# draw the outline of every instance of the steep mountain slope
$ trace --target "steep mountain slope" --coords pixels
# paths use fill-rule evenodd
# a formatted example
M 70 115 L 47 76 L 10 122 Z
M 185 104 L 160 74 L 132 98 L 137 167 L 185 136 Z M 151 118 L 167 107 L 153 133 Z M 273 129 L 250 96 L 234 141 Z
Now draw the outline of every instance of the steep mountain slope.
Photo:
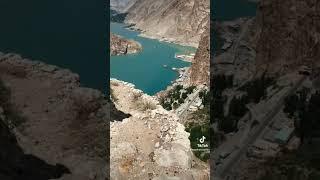
M 203 34 L 193 61 L 190 70 L 190 84 L 195 85 L 204 84 L 209 85 L 210 71 L 210 35 L 209 20 L 205 31 Z
M 267 71 L 272 74 L 277 73 L 284 73 L 296 69 L 300 66 L 306 64 L 311 67 L 314 63 L 319 62 L 320 56 L 320 2 L 316 0 L 309 0 L 305 1 L 297 0 L 280 1 L 276 0 L 262 0 L 258 11 L 257 22 L 260 28 L 258 30 L 260 33 L 257 43 L 257 56 L 256 60 L 258 71 Z
M 201 34 L 204 32 L 206 23 L 209 18 L 209 0 L 138 0 L 128 11 L 128 15 L 125 22 L 131 24 L 135 24 L 135 28 L 143 30 L 143 35 L 153 38 L 171 41 L 182 44 L 185 44 L 197 47 L 201 37 Z
M 115 10 L 120 13 L 124 13 L 138 0 L 110 0 L 110 5 L 111 9 Z

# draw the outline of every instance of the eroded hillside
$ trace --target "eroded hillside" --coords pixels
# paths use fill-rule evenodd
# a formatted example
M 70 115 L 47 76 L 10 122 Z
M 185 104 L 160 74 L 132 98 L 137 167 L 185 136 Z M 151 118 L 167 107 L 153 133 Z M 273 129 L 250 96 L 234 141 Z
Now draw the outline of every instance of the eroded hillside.
M 143 30 L 143 35 L 152 38 L 165 40 L 178 43 L 179 44 L 184 44 L 193 46 L 197 47 L 199 43 L 202 34 L 205 30 L 206 24 L 209 18 L 209 0 L 138 0 L 128 11 L 128 15 L 125 22 L 129 24 L 135 24 L 135 28 Z

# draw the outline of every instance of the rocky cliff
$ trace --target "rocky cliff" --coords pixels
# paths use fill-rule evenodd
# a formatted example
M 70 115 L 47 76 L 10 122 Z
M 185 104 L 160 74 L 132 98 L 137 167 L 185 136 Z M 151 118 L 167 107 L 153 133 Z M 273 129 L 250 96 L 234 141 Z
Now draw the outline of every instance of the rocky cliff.
M 131 116 L 121 121 L 115 121 L 111 123 L 110 133 L 111 175 L 111 179 L 139 179 L 143 180 L 177 179 L 190 179 L 205 180 L 209 179 L 209 174 L 208 167 L 194 157 L 191 151 L 190 142 L 188 138 L 190 134 L 185 131 L 184 126 L 178 122 L 179 118 L 175 114 L 164 109 L 155 98 L 145 94 L 141 91 L 134 88 L 134 85 L 116 80 L 111 80 L 112 97 L 115 104 L 116 108 L 131 115 Z
M 55 165 L 55 166 L 47 164 L 46 162 L 30 154 L 25 154 L 22 149 L 19 145 L 15 136 L 8 127 L 8 126 L 5 122 L 11 117 L 5 116 L 4 108 L 0 106 L 0 148 L 1 146 L 0 153 L 0 179 L 3 180 L 28 179 L 40 180 L 60 178 L 63 174 L 70 173 L 70 171 L 64 166 L 60 164 Z M 0 91 L 1 95 L 4 91 Z M 2 100 L 1 105 L 4 103 Z
M 210 70 L 210 31 L 209 20 L 208 22 L 205 31 L 202 35 L 200 42 L 190 69 L 190 84 L 192 85 L 196 85 L 205 84 L 209 86 Z
M 113 55 L 123 55 L 136 53 L 142 50 L 142 45 L 137 42 L 132 40 L 128 40 L 123 38 L 122 37 L 111 33 L 110 36 L 110 54 Z
M 285 73 L 297 69 L 299 66 L 304 65 L 312 66 L 319 62 L 320 54 L 320 9 L 320 2 L 316 0 L 308 0 L 304 1 L 296 0 L 281 1 L 275 0 L 262 0 L 258 10 L 257 22 L 259 27 L 258 30 L 260 34 L 257 41 L 257 53 L 256 62 L 259 73 L 260 72 L 266 71 L 272 74 Z
M 319 89 L 319 52 L 319 31 L 319 2 L 314 0 L 303 1 L 297 0 L 282 1 L 276 0 L 261 0 L 256 18 L 240 18 L 234 21 L 217 23 L 218 30 L 224 44 L 219 47 L 221 51 L 214 57 L 213 66 L 214 77 L 213 84 L 214 97 L 213 104 L 215 108 L 212 113 L 217 125 L 217 131 L 223 132 L 229 138 L 220 145 L 215 151 L 215 157 L 232 151 L 221 163 L 216 159 L 216 172 L 220 172 L 224 177 L 228 176 L 238 179 L 273 179 L 280 176 L 284 179 L 306 179 L 319 178 L 319 173 L 313 165 L 306 166 L 301 162 L 309 160 L 302 154 L 310 154 L 308 150 L 317 151 L 315 147 L 305 150 L 299 140 L 299 133 L 289 133 L 287 139 L 279 144 L 275 139 L 279 131 L 289 127 L 296 132 L 305 125 L 293 125 L 298 117 L 290 117 L 282 107 L 285 103 L 279 99 L 286 99 L 296 93 L 307 98 L 309 89 L 314 92 Z M 244 127 L 252 128 L 253 120 L 258 122 L 265 131 L 263 136 L 254 136 L 254 140 L 249 146 L 245 146 L 246 154 L 233 154 L 231 147 L 237 146 L 236 143 L 241 141 L 239 137 L 243 139 Z M 300 118 L 310 122 L 318 116 L 314 114 L 310 116 L 303 114 Z M 302 65 L 310 67 L 310 73 L 297 73 Z M 230 160 L 228 166 L 224 165 L 231 156 L 241 159 L 236 163 Z M 272 154 L 269 148 L 273 146 L 276 153 Z M 246 138 L 250 139 L 254 133 L 250 132 Z M 263 124 L 264 122 L 257 119 L 263 119 L 271 125 Z M 286 93 L 280 93 L 286 89 L 292 89 Z M 304 102 L 302 110 L 309 106 Z M 229 132 L 237 132 L 229 137 Z M 314 162 L 320 162 L 313 158 Z M 253 118 L 246 115 L 256 116 Z M 308 171 L 312 173 L 304 173 Z
M 17 142 L 25 153 L 33 155 L 51 164 L 63 164 L 72 173 L 63 175 L 62 179 L 66 180 L 71 179 L 85 180 L 92 179 L 104 179 L 106 176 L 107 157 L 108 151 L 107 144 L 105 139 L 108 132 L 106 126 L 109 115 L 109 110 L 107 99 L 102 93 L 97 90 L 81 87 L 79 81 L 79 76 L 71 71 L 37 61 L 32 61 L 15 54 L 6 54 L 0 53 L 0 76 L 5 86 L 11 94 L 7 101 L 11 103 L 11 108 L 5 111 L 6 116 L 11 117 L 15 136 L 17 137 Z M 1 148 L 9 148 L 9 147 L 1 145 Z M 9 149 L 1 149 L 1 152 L 6 151 Z M 54 166 L 49 168 L 54 170 Z
M 142 35 L 152 38 L 160 39 L 174 42 L 179 44 L 183 44 L 190 45 L 196 47 L 198 46 L 201 36 L 205 29 L 205 26 L 209 17 L 209 0 L 139 0 L 127 11 L 128 15 L 125 22 L 129 24 L 135 24 L 135 28 L 143 30 Z

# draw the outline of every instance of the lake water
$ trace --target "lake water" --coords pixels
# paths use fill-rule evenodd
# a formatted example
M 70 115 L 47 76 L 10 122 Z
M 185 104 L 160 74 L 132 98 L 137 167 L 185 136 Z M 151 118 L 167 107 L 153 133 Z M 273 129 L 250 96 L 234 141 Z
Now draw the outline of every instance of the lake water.
M 105 5 L 105 1 L 71 0 L 30 0 L 26 1 L 16 0 L 0 0 L 0 51 L 5 52 L 12 52 L 20 54 L 24 57 L 36 60 L 40 60 L 46 63 L 57 65 L 64 68 L 67 68 L 79 74 L 82 85 L 106 91 L 108 91 L 109 69 L 107 62 L 108 54 L 107 55 L 108 41 L 108 25 L 109 13 L 106 13 Z
M 120 56 L 111 56 L 110 66 L 111 70 L 111 78 L 115 78 L 121 80 L 135 84 L 136 88 L 140 89 L 149 95 L 153 95 L 158 92 L 165 89 L 171 84 L 171 82 L 177 78 L 178 74 L 177 72 L 172 70 L 172 68 L 178 68 L 190 66 L 191 63 L 182 61 L 175 58 L 174 59 L 175 53 L 179 53 L 195 51 L 195 48 L 182 46 L 169 43 L 162 42 L 155 40 L 138 36 L 139 32 L 129 30 L 125 28 L 126 24 L 115 23 L 111 23 L 111 32 L 119 35 L 127 39 L 132 39 L 139 42 L 142 46 L 143 50 L 139 53 L 130 55 Z M 168 67 L 163 67 L 166 65 Z

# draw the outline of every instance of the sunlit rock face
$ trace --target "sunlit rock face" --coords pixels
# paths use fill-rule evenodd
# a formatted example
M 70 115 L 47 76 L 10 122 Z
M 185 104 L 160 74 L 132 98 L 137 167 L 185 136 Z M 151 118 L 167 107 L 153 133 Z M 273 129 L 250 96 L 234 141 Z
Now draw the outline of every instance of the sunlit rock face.
M 201 38 L 202 33 L 205 31 L 206 24 L 209 17 L 209 10 L 210 12 L 209 4 L 209 0 L 143 0 L 139 0 L 127 11 L 128 15 L 125 22 L 131 24 L 135 24 L 135 28 L 142 30 L 144 35 L 148 37 L 176 42 L 177 43 L 189 45 L 197 47 Z
M 119 13 L 123 13 L 127 11 L 137 0 L 111 0 L 110 3 L 111 10 L 112 9 L 118 11 Z

